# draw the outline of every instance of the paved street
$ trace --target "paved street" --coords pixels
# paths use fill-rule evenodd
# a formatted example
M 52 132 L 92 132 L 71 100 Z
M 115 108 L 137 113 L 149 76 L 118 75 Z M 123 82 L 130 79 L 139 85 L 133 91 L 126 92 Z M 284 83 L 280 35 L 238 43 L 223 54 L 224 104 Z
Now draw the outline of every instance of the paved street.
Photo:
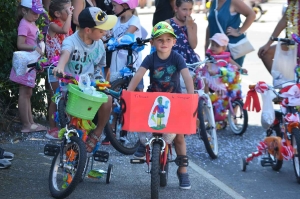
M 168 186 L 160 190 L 161 198 L 171 198 L 210 199 L 251 198 L 260 199 L 289 198 L 294 199 L 299 198 L 300 190 L 295 178 L 292 162 L 284 162 L 282 169 L 277 173 L 270 168 L 261 166 L 257 158 L 248 166 L 246 172 L 240 172 L 239 159 L 256 150 L 257 143 L 264 138 L 264 130 L 260 124 L 260 113 L 249 112 L 249 127 L 243 136 L 235 136 L 229 129 L 218 131 L 219 151 L 219 157 L 212 161 L 206 152 L 202 141 L 195 135 L 187 136 L 187 148 L 190 159 L 189 173 L 192 185 L 192 190 L 179 190 L 175 164 L 171 164 L 169 175 Z M 48 187 L 48 175 L 52 158 L 43 155 L 43 146 L 48 142 L 40 132 L 28 135 L 19 135 L 24 139 L 16 144 L 7 143 L 0 145 L 9 151 L 14 152 L 16 156 L 11 168 L 6 170 L 0 170 L 0 199 L 12 198 L 17 199 L 22 198 L 51 198 Z M 112 146 L 101 146 L 101 150 L 106 150 L 110 152 L 110 163 L 114 165 L 114 173 L 110 184 L 105 184 L 105 179 L 95 180 L 86 178 L 76 189 L 69 198 L 75 199 L 88 198 L 116 198 L 125 199 L 132 198 L 143 199 L 150 198 L 150 175 L 146 174 L 147 165 L 133 165 L 129 164 L 130 156 L 125 156 L 116 151 Z M 249 54 L 245 60 L 244 67 L 249 71 L 249 75 L 243 77 L 243 93 L 247 93 L 247 86 L 261 80 L 271 83 L 271 78 L 257 56 L 257 51 L 269 38 L 280 17 L 283 0 L 276 0 L 261 6 L 269 11 L 259 21 L 251 26 L 247 34 L 256 51 Z M 202 58 L 204 54 L 204 41 L 207 24 L 202 13 L 193 15 L 198 26 L 198 46 L 196 50 Z M 153 8 L 145 8 L 139 11 L 142 24 L 150 34 Z M 97 163 L 96 168 L 106 169 L 109 164 Z M 148 46 L 143 52 L 143 57 L 151 51 Z M 144 78 L 146 86 L 149 81 L 146 75 Z

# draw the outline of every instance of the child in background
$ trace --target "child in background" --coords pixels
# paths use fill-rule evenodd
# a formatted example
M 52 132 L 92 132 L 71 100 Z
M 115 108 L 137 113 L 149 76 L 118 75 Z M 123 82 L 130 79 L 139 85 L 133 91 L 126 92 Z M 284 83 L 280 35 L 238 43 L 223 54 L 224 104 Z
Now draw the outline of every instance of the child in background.
M 134 34 L 137 39 L 137 37 L 141 38 L 141 26 L 139 18 L 133 14 L 135 12 L 133 11 L 138 5 L 138 0 L 113 0 L 112 2 L 113 6 L 113 10 L 118 18 L 117 24 L 113 29 L 113 37 L 120 41 L 125 34 L 126 33 L 130 33 Z M 128 52 L 125 50 L 121 50 L 113 52 L 112 57 L 110 69 L 110 80 L 111 82 L 117 79 L 119 75 L 119 71 L 126 65 L 127 61 L 127 56 Z M 141 52 L 133 54 L 136 55 L 133 59 L 135 62 L 133 66 L 137 69 L 140 65 L 142 60 L 142 56 Z M 143 82 L 142 80 L 138 87 L 139 90 L 143 90 Z
M 134 34 L 135 38 L 141 38 L 141 26 L 139 18 L 134 14 L 134 10 L 138 5 L 138 0 L 112 0 L 113 10 L 115 14 L 118 18 L 117 23 L 112 30 L 114 38 L 120 42 L 121 38 L 127 33 Z M 110 68 L 108 72 L 109 80 L 111 82 L 115 81 L 120 75 L 119 72 L 122 68 L 126 66 L 127 60 L 128 51 L 124 50 L 113 51 L 112 55 Z M 133 59 L 134 63 L 133 66 L 137 69 L 140 65 L 142 60 L 142 56 L 141 51 L 137 53 L 133 53 Z M 106 136 L 101 143 L 103 145 L 108 145 L 111 143 Z M 138 90 L 142 91 L 144 86 L 142 79 L 138 86 Z
M 174 32 L 177 36 L 177 40 L 175 46 L 174 44 L 173 50 L 174 50 L 180 54 L 184 59 L 186 63 L 191 64 L 195 63 L 200 61 L 198 56 L 195 52 L 194 50 L 197 46 L 197 25 L 194 21 L 191 16 L 193 9 L 193 0 L 176 0 L 175 3 L 175 16 L 172 18 L 165 21 L 170 24 L 174 30 Z
M 62 43 L 65 38 L 69 36 L 73 33 L 71 28 L 72 12 L 73 8 L 71 6 L 71 0 L 52 0 L 49 7 L 49 14 L 51 18 L 48 31 L 46 37 L 46 51 L 48 60 L 52 59 L 56 56 L 60 57 Z M 53 114 L 55 113 L 56 109 L 56 104 L 51 100 L 49 108 L 49 122 L 50 128 L 45 136 L 50 139 L 58 139 L 58 133 L 59 129 L 56 127 L 55 122 L 53 118 Z M 53 75 L 49 75 L 49 81 L 54 92 L 59 86 L 58 80 Z M 50 98 L 52 98 L 53 94 L 50 90 Z
M 247 74 L 247 70 L 244 68 L 243 68 L 232 59 L 231 60 L 230 53 L 231 52 L 226 52 L 227 47 L 229 40 L 229 39 L 225 34 L 221 33 L 217 33 L 211 38 L 210 39 L 211 43 L 210 48 L 206 52 L 213 56 L 216 55 L 223 55 L 222 58 L 217 58 L 216 56 L 216 60 L 217 60 L 221 59 L 226 61 L 226 62 L 236 66 L 238 71 L 239 70 L 242 71 L 243 74 Z M 217 68 L 215 64 L 210 63 L 206 64 L 208 65 L 208 70 L 210 74 L 211 75 L 215 75 L 217 72 L 218 67 L 222 67 L 226 65 L 226 63 L 222 62 L 221 62 L 217 64 Z
M 18 20 L 19 24 L 18 31 L 17 44 L 17 48 L 21 51 L 33 51 L 35 50 L 43 56 L 43 52 L 37 42 L 39 31 L 35 23 L 35 22 L 39 17 L 40 14 L 44 12 L 42 4 L 40 0 L 22 0 L 18 8 Z M 35 70 L 25 73 L 27 74 L 17 76 L 13 68 L 10 75 L 10 80 L 11 80 L 19 84 L 19 90 L 18 107 L 19 111 L 20 119 L 22 123 L 22 127 L 21 132 L 24 133 L 34 132 L 41 131 L 46 131 L 47 128 L 39 124 L 35 124 L 33 120 L 32 112 L 31 107 L 31 103 L 30 99 L 32 95 L 32 90 L 35 86 L 36 72 Z
M 108 15 L 100 9 L 96 7 L 90 7 L 82 10 L 78 17 L 79 25 L 79 30 L 64 40 L 62 45 L 61 54 L 58 64 L 53 70 L 54 76 L 57 73 L 66 73 L 71 74 L 74 78 L 76 75 L 87 74 L 94 74 L 95 66 L 106 66 L 106 54 L 104 45 L 101 39 L 106 33 L 106 31 L 112 29 L 117 21 L 117 17 L 113 15 Z M 108 96 L 108 102 L 102 104 L 98 111 L 98 120 L 96 129 L 90 132 L 86 141 L 87 152 L 92 152 L 99 141 L 103 130 L 109 119 L 112 105 L 112 100 L 111 96 Z
M 143 61 L 140 67 L 129 84 L 127 91 L 134 91 L 136 87 L 141 80 L 148 69 L 150 70 L 150 85 L 148 89 L 149 92 L 162 92 L 181 93 L 179 77 L 181 73 L 187 88 L 187 93 L 192 94 L 194 93 L 193 81 L 185 62 L 183 58 L 176 52 L 171 49 L 176 44 L 176 35 L 175 35 L 172 27 L 166 22 L 160 22 L 153 27 L 151 38 L 152 36 L 151 44 L 156 47 L 156 51 L 146 57 Z M 180 156 L 179 161 L 188 161 L 188 157 L 186 155 L 186 146 L 185 139 L 183 134 L 165 134 L 168 136 L 174 135 L 175 150 L 177 155 Z M 179 185 L 181 189 L 190 189 L 191 187 L 186 167 L 188 165 L 180 166 L 177 171 L 177 175 L 179 180 Z M 146 149 L 142 139 L 143 134 L 140 132 L 140 139 L 141 143 L 134 155 L 137 158 L 144 158 Z

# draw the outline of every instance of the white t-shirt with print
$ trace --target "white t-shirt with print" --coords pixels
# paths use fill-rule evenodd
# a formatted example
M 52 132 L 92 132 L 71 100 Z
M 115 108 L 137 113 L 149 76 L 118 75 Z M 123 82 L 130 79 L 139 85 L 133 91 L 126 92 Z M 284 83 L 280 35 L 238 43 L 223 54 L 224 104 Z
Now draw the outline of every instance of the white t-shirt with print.
M 113 33 L 113 37 L 117 39 L 121 38 L 127 31 L 129 27 L 130 26 L 134 26 L 138 29 L 134 32 L 135 38 L 139 37 L 140 38 L 142 37 L 140 20 L 137 16 L 133 15 L 126 23 L 121 23 L 120 16 L 117 21 L 117 22 L 112 31 Z M 119 75 L 119 71 L 126 65 L 127 61 L 127 56 L 128 52 L 125 50 L 121 50 L 117 51 L 113 51 L 112 57 L 110 69 L 110 80 L 111 82 L 115 80 L 116 80 Z M 141 52 L 137 53 L 138 52 L 133 52 L 133 61 L 135 61 L 134 65 L 133 65 L 137 70 L 139 66 L 140 67 L 142 60 L 142 56 Z
M 105 67 L 106 65 L 106 53 L 102 40 L 95 41 L 90 45 L 85 44 L 81 39 L 78 34 L 78 30 L 74 34 L 68 37 L 63 41 L 62 46 L 62 51 L 66 50 L 70 52 L 70 57 L 68 62 L 66 66 L 65 67 L 65 72 L 73 75 L 74 76 L 82 74 L 94 74 L 95 68 L 100 67 Z

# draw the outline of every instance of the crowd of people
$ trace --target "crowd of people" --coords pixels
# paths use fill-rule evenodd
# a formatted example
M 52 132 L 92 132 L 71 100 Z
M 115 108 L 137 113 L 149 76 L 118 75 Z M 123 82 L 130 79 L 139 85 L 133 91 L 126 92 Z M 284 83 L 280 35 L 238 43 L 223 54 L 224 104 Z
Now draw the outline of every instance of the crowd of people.
M 112 36 L 119 41 L 127 34 L 132 34 L 136 37 L 142 37 L 143 27 L 135 9 L 138 5 L 138 0 L 21 0 L 18 10 L 18 29 L 17 46 L 19 51 L 37 51 L 41 56 L 45 56 L 50 60 L 55 57 L 59 57 L 58 65 L 53 70 L 53 74 L 48 77 L 51 87 L 55 90 L 60 86 L 55 76 L 58 73 L 66 73 L 74 75 L 87 74 L 101 71 L 102 75 L 109 81 L 113 81 L 117 78 L 119 70 L 126 65 L 127 52 L 122 51 L 110 53 L 106 51 L 104 42 Z M 192 17 L 194 3 L 193 0 L 161 0 L 155 2 L 156 9 L 153 15 L 153 26 L 151 37 L 152 53 L 143 60 L 141 54 L 133 66 L 138 70 L 127 88 L 131 92 L 137 87 L 141 92 L 144 88 L 143 77 L 148 69 L 150 73 L 150 85 L 147 92 L 166 92 L 181 93 L 180 80 L 180 75 L 183 77 L 188 93 L 194 93 L 193 81 L 189 73 L 186 63 L 195 63 L 201 59 L 195 51 L 196 45 L 204 45 L 206 51 L 214 55 L 229 53 L 228 62 L 237 66 L 238 70 L 242 68 L 245 56 L 235 59 L 231 58 L 227 47 L 228 43 L 236 43 L 245 37 L 245 33 L 251 25 L 255 18 L 253 10 L 240 0 L 213 0 L 208 17 L 208 26 L 206 30 L 206 39 L 203 43 L 197 39 L 198 30 L 197 25 Z M 18 77 L 12 68 L 9 79 L 19 85 L 19 94 L 18 107 L 22 124 L 21 132 L 26 133 L 42 131 L 47 131 L 46 137 L 50 139 L 57 139 L 59 129 L 52 118 L 57 106 L 50 101 L 49 110 L 49 121 L 50 129 L 40 124 L 35 123 L 33 119 L 30 99 L 32 95 L 32 90 L 35 86 L 36 71 L 32 71 Z M 108 102 L 101 106 L 98 112 L 97 127 L 88 137 L 86 143 L 87 151 L 91 152 L 99 141 L 104 127 L 110 116 L 113 101 L 109 95 Z M 46 51 L 42 49 L 38 40 L 40 33 L 36 23 L 40 15 L 47 11 L 49 19 L 44 39 Z M 259 50 L 258 54 L 269 71 L 271 70 L 272 62 L 274 55 L 274 47 L 270 47 L 271 40 Z M 180 189 L 190 189 L 191 185 L 186 166 L 180 166 L 177 171 Z M 187 161 L 185 140 L 183 135 L 176 135 L 174 140 L 176 153 Z M 0 168 L 8 168 L 14 155 L 0 148 Z M 288 16 L 284 15 L 271 35 L 276 38 L 286 26 L 289 20 Z M 139 158 L 143 158 L 145 154 L 145 147 L 142 143 L 134 155 Z M 169 67 L 174 67 L 172 73 L 165 72 L 162 77 L 155 76 L 156 70 L 170 70 Z M 223 34 L 216 22 L 215 9 L 218 10 L 218 20 L 225 33 Z M 240 15 L 244 15 L 246 19 L 242 24 Z M 109 144 L 108 140 L 104 139 L 104 144 Z M 207 69 L 213 75 L 213 70 Z M 165 79 L 171 80 L 166 84 Z

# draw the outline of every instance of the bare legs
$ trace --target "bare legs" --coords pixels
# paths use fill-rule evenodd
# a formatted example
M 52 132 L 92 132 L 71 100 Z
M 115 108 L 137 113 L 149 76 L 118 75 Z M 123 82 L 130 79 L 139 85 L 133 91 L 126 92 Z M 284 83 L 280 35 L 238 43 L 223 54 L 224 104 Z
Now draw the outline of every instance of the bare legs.
M 185 139 L 183 134 L 177 134 L 174 140 L 175 148 L 175 149 L 177 156 L 180 155 L 186 155 L 186 144 Z M 178 172 L 181 173 L 187 173 L 187 167 L 179 167 Z

